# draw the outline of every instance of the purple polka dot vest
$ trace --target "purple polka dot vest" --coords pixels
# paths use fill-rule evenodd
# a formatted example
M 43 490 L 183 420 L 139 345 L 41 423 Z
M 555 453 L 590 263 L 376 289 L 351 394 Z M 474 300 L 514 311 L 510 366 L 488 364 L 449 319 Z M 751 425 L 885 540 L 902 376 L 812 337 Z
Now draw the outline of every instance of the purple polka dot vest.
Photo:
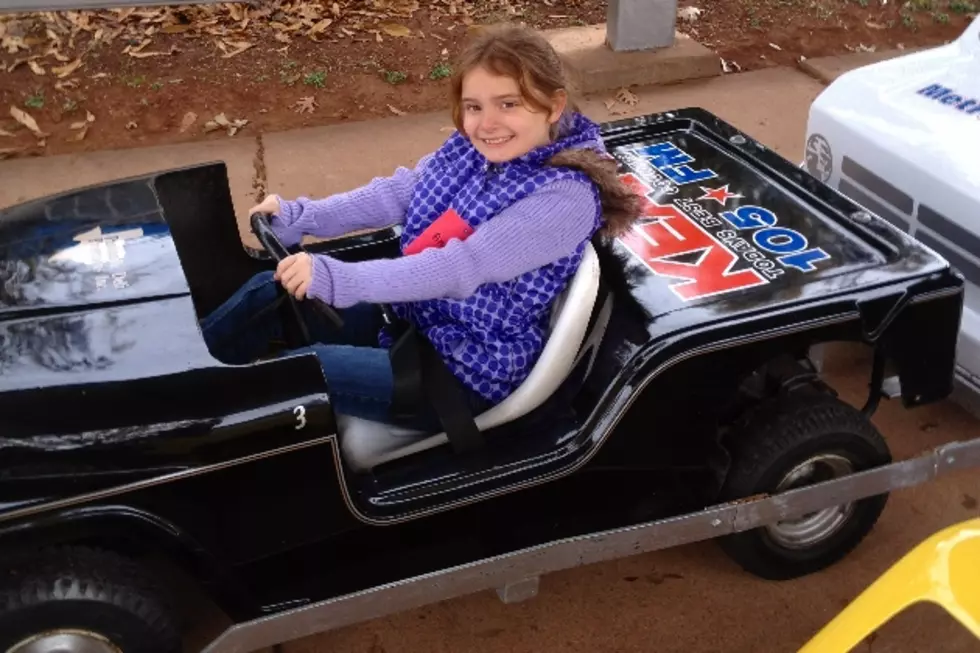
M 482 284 L 468 299 L 436 299 L 392 306 L 398 316 L 411 322 L 427 336 L 457 378 L 469 388 L 493 403 L 501 402 L 525 380 L 544 347 L 553 302 L 565 288 L 581 262 L 586 240 L 567 256 L 507 282 Z M 562 121 L 563 132 L 559 140 L 504 164 L 489 164 L 465 137 L 456 132 L 435 154 L 418 181 L 406 217 L 401 243 L 402 250 L 451 207 L 474 229 L 511 205 L 551 182 L 575 178 L 593 184 L 585 174 L 571 169 L 544 165 L 551 156 L 566 148 L 601 144 L 598 126 L 580 114 L 573 114 Z M 601 225 L 601 208 L 597 189 L 592 185 L 596 203 L 595 232 Z

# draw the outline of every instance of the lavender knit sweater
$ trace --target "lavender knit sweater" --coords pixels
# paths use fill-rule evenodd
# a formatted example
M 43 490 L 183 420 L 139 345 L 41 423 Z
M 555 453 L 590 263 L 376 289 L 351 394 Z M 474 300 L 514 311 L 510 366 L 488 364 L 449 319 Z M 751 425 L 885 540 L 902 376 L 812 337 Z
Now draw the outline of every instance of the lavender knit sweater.
M 397 303 L 439 298 L 466 298 L 484 283 L 508 281 L 570 254 L 593 231 L 596 209 L 593 191 L 588 185 L 572 180 L 559 180 L 516 202 L 482 225 L 466 241 L 452 240 L 443 248 L 432 248 L 415 255 L 400 258 L 347 263 L 325 255 L 314 255 L 313 277 L 309 294 L 342 309 L 358 303 Z M 403 223 L 419 174 L 429 157 L 424 157 L 414 169 L 398 168 L 392 176 L 377 178 L 357 189 L 318 200 L 301 197 L 292 202 L 279 198 L 281 210 L 272 220 L 273 228 L 287 246 L 297 243 L 306 234 L 326 238 L 339 236 L 354 230 L 376 228 Z

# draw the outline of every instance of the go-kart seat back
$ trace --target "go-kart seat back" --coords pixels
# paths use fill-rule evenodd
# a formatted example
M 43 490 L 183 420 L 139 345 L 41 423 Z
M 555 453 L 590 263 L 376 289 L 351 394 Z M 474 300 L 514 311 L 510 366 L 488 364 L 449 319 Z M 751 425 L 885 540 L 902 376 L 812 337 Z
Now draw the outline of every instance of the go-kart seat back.
M 600 290 L 600 270 L 598 257 L 592 244 L 588 242 L 581 264 L 552 309 L 550 332 L 542 353 L 526 380 L 501 403 L 474 417 L 478 431 L 485 431 L 527 415 L 555 393 L 585 353 L 589 328 Z M 350 416 L 337 414 L 337 419 L 341 450 L 348 465 L 356 471 L 366 471 L 378 465 L 445 444 L 450 442 L 445 432 L 429 436 L 424 432 Z M 604 328 L 603 320 L 597 320 L 592 331 Z

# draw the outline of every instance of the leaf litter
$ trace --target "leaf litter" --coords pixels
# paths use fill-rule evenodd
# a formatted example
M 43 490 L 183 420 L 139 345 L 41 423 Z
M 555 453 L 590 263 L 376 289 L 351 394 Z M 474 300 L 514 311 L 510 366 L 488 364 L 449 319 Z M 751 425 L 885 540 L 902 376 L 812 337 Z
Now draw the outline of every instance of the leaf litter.
M 260 3 L 225 3 L 0 14 L 0 81 L 4 71 L 22 73 L 34 78 L 35 84 L 67 92 L 98 77 L 85 72 L 99 69 L 93 55 L 109 50 L 131 60 L 157 58 L 164 67 L 184 49 L 194 51 L 195 42 L 209 47 L 213 57 L 251 64 L 260 56 L 273 56 L 270 46 L 297 44 L 293 57 L 305 54 L 300 41 L 329 41 L 335 43 L 403 43 L 410 40 L 455 41 L 470 28 L 486 23 L 524 20 L 529 7 L 539 6 L 537 0 L 264 0 Z M 746 54 L 744 59 L 723 36 L 718 43 L 709 43 L 722 20 L 730 17 L 721 4 L 716 2 L 678 9 L 678 21 L 702 32 L 699 41 L 718 50 L 723 73 L 739 72 L 742 68 L 734 59 L 744 61 L 747 70 L 757 67 Z M 856 24 L 873 32 L 868 45 L 841 49 L 872 52 L 888 16 L 865 13 Z M 540 0 L 540 4 L 553 8 L 553 19 L 566 15 L 579 20 L 583 17 L 571 10 L 572 0 Z M 248 115 L 250 111 L 234 104 L 217 105 L 229 114 Z M 754 45 L 772 51 L 766 38 L 756 38 Z M 794 59 L 801 54 L 788 44 L 783 46 Z M 372 110 L 390 111 L 383 99 Z M 113 71 L 110 83 L 122 79 L 122 73 Z M 617 102 L 606 108 L 612 113 L 621 108 Z M 36 116 L 43 121 L 47 108 Z M 392 98 L 393 106 L 404 100 Z M 35 69 L 47 70 L 42 76 Z M 276 80 L 275 70 L 269 76 Z
M 223 112 L 216 115 L 203 126 L 206 133 L 225 128 L 229 137 L 234 136 L 236 133 L 247 125 L 249 121 L 245 119 L 241 119 L 229 120 Z
M 46 138 L 49 134 L 41 130 L 33 117 L 25 111 L 18 108 L 18 107 L 11 105 L 10 110 L 10 115 L 19 123 L 30 130 L 37 138 L 42 139 Z
M 312 114 L 317 106 L 314 95 L 300 98 L 293 106 L 296 113 L 307 113 Z

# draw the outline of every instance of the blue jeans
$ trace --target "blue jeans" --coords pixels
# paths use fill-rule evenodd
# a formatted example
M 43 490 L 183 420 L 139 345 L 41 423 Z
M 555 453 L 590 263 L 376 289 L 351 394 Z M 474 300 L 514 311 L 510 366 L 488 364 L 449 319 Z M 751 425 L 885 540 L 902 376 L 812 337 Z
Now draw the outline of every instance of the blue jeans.
M 298 306 L 315 345 L 280 352 L 280 356 L 313 353 L 317 356 L 326 378 L 333 408 L 337 413 L 383 422 L 391 422 L 390 411 L 394 386 L 394 378 L 388 350 L 378 346 L 378 333 L 383 324 L 380 310 L 375 305 L 361 304 L 338 311 L 344 322 L 343 328 L 338 330 L 307 301 L 298 301 Z M 269 342 L 283 338 L 283 327 L 278 310 L 268 310 L 281 295 L 272 271 L 256 274 L 235 292 L 230 298 L 201 321 L 202 333 L 213 356 L 228 364 L 246 364 L 269 353 Z M 429 406 L 422 406 L 418 420 L 409 425 L 426 430 L 437 430 L 441 428 L 438 418 Z M 489 403 L 475 393 L 466 391 L 470 409 L 475 415 L 489 408 Z

